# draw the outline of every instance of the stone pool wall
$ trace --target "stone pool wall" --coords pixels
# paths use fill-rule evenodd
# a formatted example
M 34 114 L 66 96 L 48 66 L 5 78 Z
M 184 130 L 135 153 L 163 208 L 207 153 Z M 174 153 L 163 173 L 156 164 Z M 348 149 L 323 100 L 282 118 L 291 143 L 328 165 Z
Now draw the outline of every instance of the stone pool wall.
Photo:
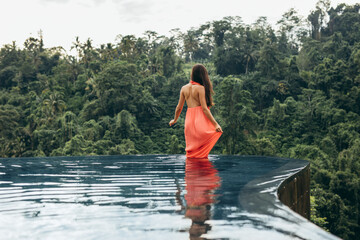
M 278 196 L 280 201 L 305 218 L 310 219 L 310 162 L 308 165 L 297 173 L 288 178 L 281 183 L 278 189 Z

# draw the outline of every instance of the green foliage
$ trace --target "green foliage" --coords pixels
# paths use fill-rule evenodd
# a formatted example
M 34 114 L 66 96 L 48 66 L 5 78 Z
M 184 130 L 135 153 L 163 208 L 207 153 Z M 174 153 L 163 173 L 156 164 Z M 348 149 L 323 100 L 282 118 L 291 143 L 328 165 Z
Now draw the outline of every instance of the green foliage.
M 135 147 L 135 143 L 128 139 L 123 139 L 125 140 L 122 140 L 121 144 L 118 144 L 113 147 L 110 148 L 108 154 L 115 155 L 125 155 L 134 154 L 138 154 L 139 152 Z
M 179 143 L 179 140 L 176 135 L 172 135 L 169 142 L 170 142 L 170 144 L 168 153 L 171 154 L 179 154 L 183 153 L 184 146 Z
M 275 156 L 277 151 L 275 145 L 272 143 L 270 139 L 263 137 L 264 138 L 256 139 L 253 143 L 253 144 L 255 148 L 255 154 L 267 156 Z
M 243 89 L 243 80 L 230 76 L 222 80 L 218 87 L 219 91 L 216 100 L 218 102 L 220 114 L 220 121 L 224 132 L 220 144 L 223 149 L 223 153 L 232 154 L 238 154 L 240 151 L 247 152 L 242 145 L 246 142 L 249 134 L 251 134 L 255 126 L 253 123 L 257 121 L 257 115 L 252 111 L 253 102 L 250 96 L 250 92 Z
M 319 213 L 317 211 L 318 204 L 317 204 L 314 196 L 310 196 L 311 213 L 310 220 L 316 224 L 317 225 L 321 227 L 326 230 L 328 229 L 326 227 L 328 223 L 326 220 L 326 217 L 319 217 Z

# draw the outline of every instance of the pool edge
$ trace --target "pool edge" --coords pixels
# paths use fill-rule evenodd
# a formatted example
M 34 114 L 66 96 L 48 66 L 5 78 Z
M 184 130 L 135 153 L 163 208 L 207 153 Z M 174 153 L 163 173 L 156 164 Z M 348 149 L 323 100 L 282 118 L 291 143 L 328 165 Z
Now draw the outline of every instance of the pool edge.
M 286 179 L 282 182 L 280 184 L 277 189 L 277 193 L 278 199 L 292 210 L 310 221 L 310 162 L 306 166 L 296 173 L 292 175 Z

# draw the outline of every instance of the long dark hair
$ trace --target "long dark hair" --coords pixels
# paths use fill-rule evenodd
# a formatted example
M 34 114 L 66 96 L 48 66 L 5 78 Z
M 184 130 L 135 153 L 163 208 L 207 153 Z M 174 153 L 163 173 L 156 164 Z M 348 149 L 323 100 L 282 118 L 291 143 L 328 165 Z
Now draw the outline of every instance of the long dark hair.
M 214 94 L 213 87 L 208 75 L 208 73 L 205 67 L 201 64 L 197 64 L 193 66 L 191 76 L 191 80 L 196 82 L 204 86 L 205 88 L 205 95 L 207 106 L 210 107 L 214 105 L 213 101 L 212 100 L 212 94 Z

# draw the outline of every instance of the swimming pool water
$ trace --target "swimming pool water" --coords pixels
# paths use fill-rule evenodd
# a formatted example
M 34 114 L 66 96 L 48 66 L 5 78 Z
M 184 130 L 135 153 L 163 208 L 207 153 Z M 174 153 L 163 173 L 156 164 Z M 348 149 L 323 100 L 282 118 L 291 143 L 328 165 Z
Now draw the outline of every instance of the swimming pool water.
M 304 161 L 292 167 L 282 174 L 274 176 L 269 175 L 289 163 L 290 159 L 242 156 L 210 156 L 210 160 L 191 160 L 182 155 L 140 155 L 136 156 L 102 156 L 0 159 L 0 239 L 186 239 L 313 239 L 336 239 L 282 205 L 276 198 L 276 188 L 280 182 L 299 169 L 294 168 L 304 165 Z M 264 204 L 253 201 L 252 183 L 261 178 L 269 180 L 271 185 L 266 185 L 255 194 L 270 194 L 274 202 Z M 261 204 L 258 209 L 254 204 Z

